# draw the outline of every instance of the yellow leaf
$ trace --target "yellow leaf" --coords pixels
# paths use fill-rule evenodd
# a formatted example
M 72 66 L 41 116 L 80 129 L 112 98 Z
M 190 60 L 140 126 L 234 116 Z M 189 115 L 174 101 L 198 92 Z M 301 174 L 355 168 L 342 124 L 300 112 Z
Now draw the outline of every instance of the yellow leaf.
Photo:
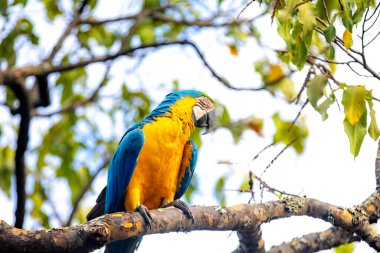
M 278 64 L 272 65 L 271 63 L 269 73 L 266 79 L 266 84 L 269 85 L 274 84 L 278 82 L 284 77 L 285 77 L 285 74 L 281 66 Z
M 236 56 L 238 56 L 238 50 L 236 46 L 237 45 L 231 44 L 229 46 L 228 44 L 229 50 L 231 55 Z
M 328 63 L 329 66 L 332 73 L 333 75 L 335 73 L 336 69 L 337 65 L 336 67 L 336 64 L 332 63 Z
M 343 35 L 343 41 L 346 48 L 346 49 L 350 49 L 351 48 L 353 44 L 352 35 L 350 31 L 346 29 Z

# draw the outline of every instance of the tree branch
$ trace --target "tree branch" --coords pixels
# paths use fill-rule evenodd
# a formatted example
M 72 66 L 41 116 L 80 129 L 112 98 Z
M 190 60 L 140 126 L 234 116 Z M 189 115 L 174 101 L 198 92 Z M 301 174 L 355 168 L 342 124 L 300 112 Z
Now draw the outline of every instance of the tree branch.
M 46 230 L 20 230 L 9 225 L 0 220 L 0 252 L 21 252 L 25 250 L 43 252 L 80 252 L 92 250 L 102 247 L 105 243 L 140 235 L 174 232 L 185 232 L 199 230 L 224 231 L 239 231 L 244 233 L 248 231 L 255 231 L 263 223 L 269 222 L 274 219 L 305 215 L 327 221 L 350 233 L 356 233 L 360 238 L 368 243 L 376 250 L 380 249 L 374 229 L 369 226 L 369 217 L 379 217 L 380 195 L 376 192 L 366 200 L 365 204 L 348 209 L 339 207 L 311 198 L 285 198 L 281 200 L 257 204 L 243 204 L 224 208 L 215 206 L 194 206 L 189 208 L 194 216 L 194 222 L 186 217 L 181 211 L 175 208 L 163 208 L 150 211 L 154 222 L 150 227 L 146 225 L 142 216 L 137 212 L 117 213 L 105 215 L 83 224 L 70 227 L 58 228 Z
M 72 31 L 78 24 L 80 20 L 80 17 L 83 11 L 89 0 L 82 0 L 82 2 L 80 4 L 78 9 L 74 15 L 73 19 L 70 22 L 67 26 L 65 30 L 53 48 L 49 55 L 44 61 L 45 62 L 50 63 L 53 59 L 57 53 L 61 48 L 63 44 L 66 39 L 70 34 Z
M 322 232 L 316 233 L 312 233 L 296 238 L 292 239 L 290 242 L 286 242 L 276 246 L 274 246 L 266 253 L 310 253 L 322 250 L 330 249 L 337 246 L 361 240 L 358 236 L 351 235 L 353 234 L 342 229 L 343 228 L 333 227 L 329 229 Z
M 179 40 L 177 41 L 169 41 L 157 42 L 149 44 L 142 45 L 137 47 L 123 49 L 114 54 L 108 54 L 101 56 L 94 57 L 74 63 L 63 64 L 55 66 L 51 66 L 41 65 L 22 67 L 16 70 L 24 77 L 34 75 L 48 75 L 52 73 L 68 71 L 89 65 L 95 63 L 102 62 L 106 62 L 117 58 L 123 56 L 133 53 L 136 51 L 141 50 L 152 48 L 157 48 L 165 46 L 176 45 L 188 45 L 192 47 L 208 70 L 210 71 L 213 77 L 214 77 L 225 86 L 230 89 L 240 91 L 262 91 L 267 89 L 264 87 L 255 88 L 251 87 L 236 87 L 231 85 L 230 82 L 216 72 L 206 60 L 203 54 L 200 50 L 194 43 L 187 40 Z M 0 84 L 4 75 L 7 71 L 0 72 Z
M 15 227 L 22 228 L 24 222 L 25 210 L 26 195 L 25 190 L 25 164 L 24 157 L 26 149 L 28 144 L 29 138 L 29 129 L 31 117 L 30 112 L 30 101 L 27 92 L 24 87 L 24 79 L 15 73 L 9 72 L 4 77 L 4 85 L 10 88 L 19 102 L 19 107 L 17 111 L 20 115 L 20 122 L 18 135 L 17 142 L 17 146 L 15 156 L 15 172 L 16 182 L 17 202 L 15 214 Z
M 248 252 L 263 253 L 265 252 L 264 242 L 262 238 L 262 232 L 260 227 L 258 227 L 258 228 L 252 231 L 237 231 L 237 235 L 239 239 L 239 245 L 237 249 L 232 252 L 233 253 L 244 253 Z

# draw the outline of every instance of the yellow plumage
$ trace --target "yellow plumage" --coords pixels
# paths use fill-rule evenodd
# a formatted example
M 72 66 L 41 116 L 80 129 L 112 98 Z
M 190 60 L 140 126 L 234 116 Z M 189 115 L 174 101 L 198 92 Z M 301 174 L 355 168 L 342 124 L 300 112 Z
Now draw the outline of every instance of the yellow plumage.
M 186 143 L 195 127 L 192 116 L 192 107 L 197 103 L 194 98 L 187 97 L 178 101 L 170 107 L 172 110 L 165 115 L 157 118 L 151 123 L 145 125 L 142 129 L 146 140 L 138 158 L 137 164 L 131 179 L 127 187 L 124 201 L 124 205 L 127 210 L 133 210 L 140 205 L 144 205 L 149 209 L 158 208 L 173 201 L 179 183 L 178 179 L 182 177 L 184 173 L 184 166 L 181 166 L 181 161 L 190 155 L 187 149 L 184 150 Z

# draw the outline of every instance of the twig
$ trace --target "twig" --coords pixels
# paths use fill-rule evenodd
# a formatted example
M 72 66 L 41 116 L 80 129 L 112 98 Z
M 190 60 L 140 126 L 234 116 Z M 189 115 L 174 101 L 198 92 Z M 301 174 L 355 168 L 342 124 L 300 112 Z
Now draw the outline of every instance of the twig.
M 94 91 L 91 96 L 81 101 L 75 102 L 64 107 L 58 110 L 48 113 L 45 114 L 41 113 L 35 113 L 35 116 L 40 117 L 50 117 L 54 115 L 66 113 L 71 112 L 78 108 L 94 101 L 95 101 L 101 88 L 107 83 L 108 77 L 109 72 L 112 64 L 108 64 L 107 68 L 104 74 L 103 78 L 97 87 Z
M 282 149 L 271 161 L 266 167 L 262 173 L 260 174 L 263 175 L 280 156 L 283 152 L 293 144 L 299 137 L 298 135 L 296 138 L 295 138 Z
M 301 113 L 305 107 L 309 102 L 309 99 L 307 99 L 300 109 L 297 115 L 293 121 L 292 122 L 288 129 L 289 132 L 299 118 L 301 114 Z
M 79 207 L 79 205 L 84 196 L 88 191 L 91 187 L 93 182 L 99 173 L 106 167 L 107 167 L 110 161 L 110 156 L 107 156 L 104 161 L 98 168 L 91 176 L 80 192 L 76 198 L 73 203 L 73 207 L 71 212 L 64 226 L 70 226 L 75 214 Z
M 236 19 L 239 20 L 239 18 L 244 11 L 256 0 L 250 0 L 243 8 L 238 14 Z
M 183 44 L 187 44 L 191 46 L 195 51 L 199 57 L 206 67 L 217 80 L 225 86 L 230 89 L 240 91 L 262 91 L 267 89 L 264 87 L 256 88 L 240 87 L 236 87 L 231 85 L 228 80 L 216 73 L 216 72 L 209 64 L 206 60 L 203 54 L 197 46 L 193 43 L 189 41 L 184 41 L 186 42 Z
M 377 153 L 375 161 L 375 173 L 376 185 L 376 189 L 379 193 L 380 189 L 380 141 L 379 139 Z
M 53 59 L 56 54 L 61 48 L 63 44 L 66 39 L 70 34 L 74 28 L 75 27 L 77 26 L 80 19 L 80 16 L 82 13 L 89 0 L 83 0 L 80 4 L 80 5 L 73 18 L 66 28 L 65 30 L 53 48 L 49 55 L 44 61 L 45 62 L 50 63 Z
M 267 149 L 271 147 L 276 143 L 273 142 L 271 143 L 266 146 L 255 155 L 251 160 L 252 161 L 257 159 L 261 153 L 262 153 Z

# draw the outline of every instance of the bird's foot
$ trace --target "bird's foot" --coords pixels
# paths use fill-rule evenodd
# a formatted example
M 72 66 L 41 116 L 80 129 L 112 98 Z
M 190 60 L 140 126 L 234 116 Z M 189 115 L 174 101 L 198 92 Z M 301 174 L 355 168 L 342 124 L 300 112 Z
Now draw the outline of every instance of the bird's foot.
M 195 219 L 189 207 L 186 203 L 179 199 L 177 199 L 172 202 L 165 205 L 162 207 L 171 207 L 169 206 L 175 207 L 181 210 L 187 218 L 191 219 L 194 224 Z
M 150 228 L 153 221 L 152 217 L 147 207 L 143 205 L 139 205 L 135 210 L 136 211 L 138 211 L 142 216 L 146 224 L 149 225 Z

